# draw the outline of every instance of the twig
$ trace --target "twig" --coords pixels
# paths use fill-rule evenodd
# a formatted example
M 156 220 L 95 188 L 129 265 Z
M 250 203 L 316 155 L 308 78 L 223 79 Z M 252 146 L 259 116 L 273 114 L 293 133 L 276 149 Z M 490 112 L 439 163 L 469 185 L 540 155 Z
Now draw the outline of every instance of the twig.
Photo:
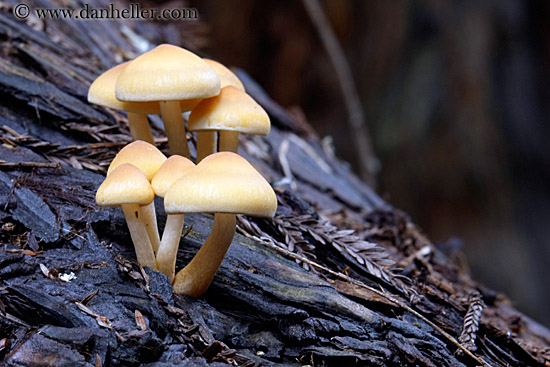
M 338 77 L 339 82 L 345 101 L 349 116 L 348 122 L 350 126 L 351 130 L 352 139 L 359 157 L 360 170 L 359 174 L 362 179 L 372 186 L 375 184 L 375 174 L 378 164 L 378 162 L 373 152 L 372 145 L 363 110 L 351 72 L 341 47 L 317 0 L 303 0 L 304 5 L 318 33 L 332 63 Z
M 6 125 L 4 125 L 3 124 L 2 129 L 9 133 L 13 136 L 17 138 L 18 138 L 24 135 L 18 133 L 18 132 Z
M 256 236 L 249 235 L 245 232 L 241 232 L 247 237 L 255 241 L 259 242 L 276 251 L 297 260 L 301 261 L 326 272 L 342 280 L 348 281 L 353 284 L 366 289 L 386 299 L 409 312 L 426 323 L 475 361 L 482 366 L 491 366 L 486 362 L 476 356 L 457 341 L 456 339 L 434 323 L 418 312 L 398 299 L 387 293 L 371 287 L 360 281 L 350 277 L 344 274 L 330 269 L 306 258 L 279 247 Z
M 8 313 L 4 313 L 4 314 L 0 312 L 0 317 L 4 318 L 9 321 L 17 324 L 26 328 L 30 328 L 31 326 L 22 320 Z
M 285 138 L 282 142 L 279 148 L 278 152 L 278 156 L 279 162 L 281 166 L 286 179 L 290 182 L 290 186 L 293 191 L 296 191 L 297 187 L 296 183 L 294 180 L 290 166 L 288 161 L 287 154 L 289 146 L 289 140 Z

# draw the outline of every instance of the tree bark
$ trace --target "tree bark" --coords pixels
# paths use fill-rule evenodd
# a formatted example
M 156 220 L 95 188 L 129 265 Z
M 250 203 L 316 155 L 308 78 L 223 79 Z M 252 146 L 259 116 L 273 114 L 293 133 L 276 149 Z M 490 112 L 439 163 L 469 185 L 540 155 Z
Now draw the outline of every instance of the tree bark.
M 528 366 L 549 364 L 550 331 L 510 307 L 507 299 L 475 282 L 449 252 L 444 252 L 432 244 L 405 214 L 393 208 L 348 170 L 345 164 L 326 151 L 309 126 L 273 102 L 243 71 L 237 72 L 247 90 L 270 114 L 273 126 L 267 138 L 241 136 L 242 153 L 275 187 L 280 205 L 274 220 L 238 217 L 238 232 L 208 291 L 200 299 L 173 295 L 169 279 L 161 273 L 138 268 L 122 211 L 96 206 L 94 197 L 112 157 L 130 140 L 127 121 L 117 112 L 86 103 L 87 88 L 95 76 L 121 60 L 114 50 L 125 50 L 124 55 L 138 55 L 138 48 L 120 33 L 122 21 L 50 21 L 47 28 L 15 20 L 11 12 L 1 12 L 0 29 L 5 49 L 0 56 L 0 141 L 0 158 L 7 163 L 0 170 L 0 365 L 36 365 L 59 366 L 200 366 L 217 362 L 248 366 L 334 365 L 343 366 L 479 366 Z M 176 268 L 181 269 L 196 253 L 212 228 L 212 215 L 187 215 Z M 153 127 L 153 133 L 163 152 L 169 151 L 162 131 Z M 161 199 L 155 202 L 161 229 L 166 221 Z M 92 0 L 89 7 L 101 7 Z M 151 22 L 148 33 L 157 26 Z

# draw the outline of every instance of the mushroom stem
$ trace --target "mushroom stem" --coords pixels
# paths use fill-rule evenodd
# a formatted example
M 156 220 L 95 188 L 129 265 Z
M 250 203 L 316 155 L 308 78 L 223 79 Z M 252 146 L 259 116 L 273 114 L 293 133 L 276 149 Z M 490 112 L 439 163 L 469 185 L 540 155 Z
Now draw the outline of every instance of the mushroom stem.
M 159 234 L 156 213 L 154 203 L 154 201 L 149 204 L 139 207 L 141 208 L 142 220 L 146 228 L 154 253 L 157 253 L 160 245 L 160 238 Z
M 233 153 L 238 153 L 239 140 L 238 137 L 240 132 L 223 130 L 218 133 L 220 134 L 219 139 L 219 152 L 226 151 L 235 152 Z
M 137 204 L 123 204 L 122 207 L 130 233 L 135 249 L 137 259 L 139 264 L 143 267 L 148 267 L 156 271 L 157 267 L 155 258 L 147 231 L 141 219 L 140 206 Z
M 168 138 L 169 149 L 171 154 L 176 154 L 181 155 L 187 158 L 190 158 L 190 154 L 186 136 L 186 131 L 182 116 L 181 108 L 179 101 L 161 101 L 160 103 L 161 115 L 164 123 L 166 134 Z
M 203 159 L 209 155 L 215 153 L 217 149 L 217 136 L 216 131 L 210 131 L 207 130 L 203 131 L 197 131 L 197 157 L 196 162 L 197 164 Z
M 176 275 L 173 283 L 174 293 L 182 293 L 194 297 L 199 297 L 206 291 L 212 280 L 232 242 L 235 233 L 236 223 L 236 214 L 228 214 L 216 213 L 214 219 L 214 224 L 211 233 L 201 248 L 189 264 Z
M 179 244 L 182 232 L 184 221 L 184 214 L 174 214 L 168 215 L 160 246 L 157 255 L 157 262 L 159 270 L 170 278 L 170 281 L 173 281 L 175 276 L 175 266 Z
M 130 131 L 131 136 L 133 140 L 140 140 L 145 141 L 151 144 L 154 144 L 154 139 L 148 123 L 147 115 L 139 113 L 131 112 L 127 112 L 128 119 Z

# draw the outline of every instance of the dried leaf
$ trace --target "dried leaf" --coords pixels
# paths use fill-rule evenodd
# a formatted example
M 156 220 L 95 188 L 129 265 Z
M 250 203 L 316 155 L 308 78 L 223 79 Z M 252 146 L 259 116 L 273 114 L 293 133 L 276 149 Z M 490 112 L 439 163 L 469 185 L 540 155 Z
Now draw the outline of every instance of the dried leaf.
M 112 327 L 111 327 L 109 322 L 106 318 L 102 317 L 97 317 L 96 320 L 97 324 L 102 327 L 112 330 Z
M 458 339 L 461 344 L 467 349 L 474 352 L 477 348 L 475 344 L 478 328 L 479 330 L 479 323 L 484 306 L 484 303 L 479 292 L 475 291 L 470 294 L 469 299 L 469 307 L 464 319 L 464 324 L 462 332 Z
M 49 269 L 43 264 L 41 263 L 39 264 L 41 271 L 45 277 L 51 279 L 51 275 Z
M 374 243 L 370 242 L 362 241 L 357 242 L 353 243 L 353 248 L 357 251 L 369 250 L 370 249 L 377 248 L 379 249 L 378 245 Z
M 2 250 L 9 253 L 19 253 L 30 256 L 35 256 L 43 253 L 43 251 L 34 251 L 23 249 L 5 249 L 7 250 Z
M 99 291 L 97 290 L 95 290 L 95 291 L 89 294 L 85 297 L 84 297 L 80 303 L 84 305 L 85 305 L 89 302 L 97 295 Z
M 102 316 L 96 313 L 92 310 L 86 306 L 79 302 L 75 302 L 76 306 L 83 312 L 90 316 L 94 317 L 98 325 L 109 329 L 112 330 L 112 328 L 108 319 L 104 316 Z
M 136 309 L 135 312 L 135 317 L 136 323 L 140 328 L 140 329 L 144 331 L 148 328 L 147 327 L 144 317 L 140 311 Z
M 86 306 L 79 302 L 75 302 L 76 306 L 82 311 L 87 314 L 91 316 L 95 317 L 99 316 L 96 313 Z

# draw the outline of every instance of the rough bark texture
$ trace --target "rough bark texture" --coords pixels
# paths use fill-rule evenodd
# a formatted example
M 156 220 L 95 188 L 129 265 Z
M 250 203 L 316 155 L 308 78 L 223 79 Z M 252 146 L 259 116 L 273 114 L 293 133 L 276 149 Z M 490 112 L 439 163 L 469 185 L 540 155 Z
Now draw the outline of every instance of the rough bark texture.
M 513 309 L 504 298 L 470 279 L 452 243 L 437 249 L 404 214 L 392 208 L 353 175 L 312 132 L 308 124 L 275 104 L 243 71 L 238 73 L 250 94 L 269 112 L 273 127 L 267 138 L 241 136 L 241 152 L 276 188 L 280 206 L 273 221 L 239 217 L 239 231 L 209 291 L 199 299 L 173 295 L 167 276 L 137 267 L 133 249 L 121 210 L 98 208 L 93 197 L 111 159 L 129 139 L 126 117 L 117 112 L 86 103 L 87 88 L 94 77 L 114 64 L 137 54 L 136 38 L 123 28 L 142 29 L 133 23 L 118 21 L 14 20 L 10 5 L 0 12 L 0 121 L 0 243 L 0 363 L 9 366 L 172 366 L 238 365 L 433 366 L 521 366 L 550 365 L 550 332 Z M 188 215 L 176 267 L 180 268 L 192 258 L 212 228 L 212 215 Z M 158 145 L 167 153 L 160 118 L 151 119 Z M 169 32 L 169 24 L 148 24 L 148 34 Z M 162 201 L 156 201 L 160 227 L 164 225 Z M 35 6 L 46 7 L 52 5 L 42 0 Z M 459 339 L 465 350 L 458 349 Z

